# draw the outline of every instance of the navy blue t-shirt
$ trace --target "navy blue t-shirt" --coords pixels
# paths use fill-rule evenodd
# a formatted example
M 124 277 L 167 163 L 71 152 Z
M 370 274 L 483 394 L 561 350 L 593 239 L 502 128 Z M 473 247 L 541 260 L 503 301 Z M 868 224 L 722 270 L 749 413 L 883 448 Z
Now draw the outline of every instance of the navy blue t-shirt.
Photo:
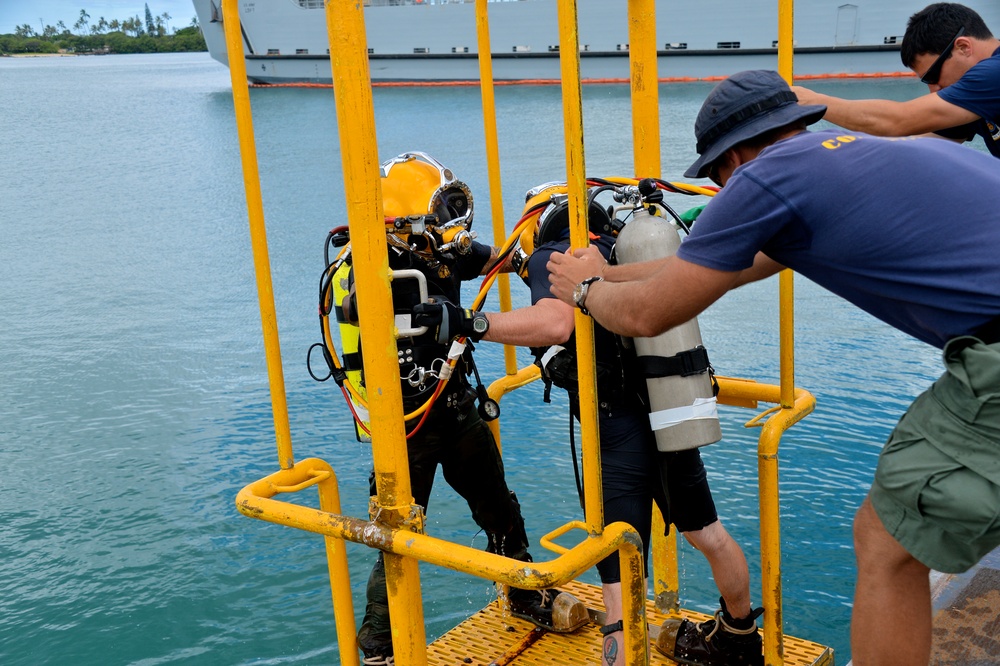
M 738 271 L 750 267 L 758 250 L 900 330 L 940 348 L 952 337 L 968 334 L 1000 314 L 1000 170 L 991 156 L 953 143 L 931 138 L 882 138 L 837 129 L 799 134 L 768 147 L 755 159 L 739 167 L 718 195 L 709 203 L 677 252 L 686 261 L 722 271 Z
M 1000 157 L 1000 47 L 991 57 L 979 62 L 971 68 L 954 84 L 938 91 L 939 98 L 978 115 L 981 119 L 972 123 L 975 133 L 982 136 L 990 153 L 996 157 Z

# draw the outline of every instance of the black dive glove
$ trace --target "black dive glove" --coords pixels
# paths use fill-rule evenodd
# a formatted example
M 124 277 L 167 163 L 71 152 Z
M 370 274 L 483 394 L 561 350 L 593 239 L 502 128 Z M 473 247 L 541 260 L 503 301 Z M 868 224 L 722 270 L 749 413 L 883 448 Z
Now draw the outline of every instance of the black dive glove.
M 437 327 L 436 341 L 444 345 L 457 336 L 465 336 L 477 343 L 488 330 L 489 324 L 485 314 L 468 309 L 463 309 L 448 301 L 429 303 L 420 303 L 413 307 L 411 321 L 413 326 L 426 326 L 432 329 Z

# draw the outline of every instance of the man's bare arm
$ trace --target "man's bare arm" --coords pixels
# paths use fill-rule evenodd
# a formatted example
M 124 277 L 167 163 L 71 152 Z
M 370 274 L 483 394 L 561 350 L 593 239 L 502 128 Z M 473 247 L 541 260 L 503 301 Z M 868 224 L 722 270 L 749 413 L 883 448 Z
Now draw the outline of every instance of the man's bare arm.
M 663 268 L 643 280 L 626 282 L 597 282 L 590 285 L 585 305 L 592 315 L 604 328 L 620 334 L 636 337 L 651 337 L 693 318 L 730 289 L 737 286 L 741 273 L 721 271 L 699 266 L 674 256 L 663 260 Z M 589 275 L 591 267 L 583 265 L 579 258 L 567 255 L 552 254 L 548 264 L 553 294 L 566 304 L 572 304 L 574 287 Z
M 483 339 L 488 341 L 521 346 L 543 346 L 562 343 L 568 340 L 574 330 L 575 320 L 574 308 L 555 298 L 545 298 L 531 306 L 506 312 L 488 312 L 489 328 Z
M 801 104 L 819 104 L 828 106 L 824 119 L 847 129 L 882 136 L 908 136 L 924 134 L 969 123 L 979 118 L 976 114 L 943 100 L 936 92 L 903 102 L 876 99 L 852 100 L 821 94 L 800 86 L 791 86 Z

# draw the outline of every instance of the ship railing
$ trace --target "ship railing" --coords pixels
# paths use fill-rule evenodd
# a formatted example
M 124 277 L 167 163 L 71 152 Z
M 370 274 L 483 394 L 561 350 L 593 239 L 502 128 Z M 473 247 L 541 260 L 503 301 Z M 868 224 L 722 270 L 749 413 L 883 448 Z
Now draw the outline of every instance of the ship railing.
M 601 494 L 592 319 L 576 312 L 586 519 L 554 530 L 548 537 L 579 527 L 588 537 L 574 548 L 554 547 L 560 555 L 550 562 L 527 564 L 423 535 L 423 510 L 412 503 L 395 343 L 372 96 L 362 2 L 329 0 L 326 11 L 345 190 L 359 300 L 367 304 L 359 323 L 366 347 L 365 372 L 368 385 L 379 389 L 370 409 L 377 495 L 372 500 L 370 521 L 341 516 L 335 472 L 318 458 L 295 462 L 290 434 L 245 62 L 240 56 L 229 60 L 275 428 L 279 471 L 242 489 L 236 502 L 244 515 L 325 535 L 341 662 L 349 666 L 358 663 L 351 591 L 343 540 L 366 544 L 384 551 L 397 663 L 421 665 L 427 663 L 418 564 L 419 560 L 523 588 L 538 589 L 569 581 L 615 550 L 621 554 L 626 661 L 630 664 L 646 663 L 645 589 L 642 583 L 641 546 L 633 529 L 620 523 L 604 526 Z M 780 276 L 780 383 L 775 386 L 737 379 L 720 379 L 720 402 L 755 407 L 759 401 L 777 403 L 747 424 L 763 426 L 758 446 L 765 662 L 771 666 L 783 664 L 777 450 L 783 432 L 813 409 L 813 397 L 793 384 L 792 277 L 786 270 Z M 659 114 L 656 69 L 655 0 L 628 0 L 628 8 L 635 172 L 646 178 L 660 176 Z M 579 51 L 575 0 L 558 0 L 563 107 L 572 246 L 586 246 L 586 192 Z M 505 238 L 486 0 L 475 0 L 488 169 L 495 239 Z M 657 607 L 677 611 L 676 540 L 654 543 L 654 577 Z M 779 72 L 791 80 L 792 0 L 779 0 Z M 222 0 L 228 54 L 242 54 L 237 0 Z M 514 349 L 505 349 L 505 377 L 492 387 L 497 395 L 533 379 L 530 370 L 517 370 Z M 273 499 L 276 495 L 301 491 L 316 485 L 321 499 L 319 510 Z M 504 275 L 499 282 L 501 310 L 510 310 L 509 282 Z

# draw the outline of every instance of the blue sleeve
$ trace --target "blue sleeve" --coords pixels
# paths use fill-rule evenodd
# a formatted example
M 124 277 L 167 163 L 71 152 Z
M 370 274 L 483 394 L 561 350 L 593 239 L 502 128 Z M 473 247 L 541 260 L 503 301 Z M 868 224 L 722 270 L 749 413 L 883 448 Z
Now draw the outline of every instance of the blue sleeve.
M 550 284 L 549 273 L 546 267 L 549 256 L 557 250 L 548 246 L 536 250 L 529 259 L 528 266 L 528 277 L 527 281 L 531 292 L 531 301 L 533 305 L 545 298 L 554 298 L 550 291 Z
M 792 204 L 754 177 L 744 173 L 734 175 L 719 194 L 710 201 L 687 237 L 682 241 L 677 254 L 681 259 L 705 267 L 728 272 L 740 271 L 752 266 L 756 253 L 767 249 L 769 242 L 798 217 Z M 784 235 L 782 242 L 799 243 L 796 233 Z
M 489 260 L 492 252 L 492 247 L 473 241 L 469 255 L 460 255 L 456 265 L 455 273 L 458 279 L 464 281 L 474 279 L 481 275 L 483 268 Z
M 1000 55 L 995 55 L 978 63 L 971 68 L 955 83 L 937 92 L 939 97 L 945 101 L 972 112 L 984 119 L 993 122 L 1000 118 Z

